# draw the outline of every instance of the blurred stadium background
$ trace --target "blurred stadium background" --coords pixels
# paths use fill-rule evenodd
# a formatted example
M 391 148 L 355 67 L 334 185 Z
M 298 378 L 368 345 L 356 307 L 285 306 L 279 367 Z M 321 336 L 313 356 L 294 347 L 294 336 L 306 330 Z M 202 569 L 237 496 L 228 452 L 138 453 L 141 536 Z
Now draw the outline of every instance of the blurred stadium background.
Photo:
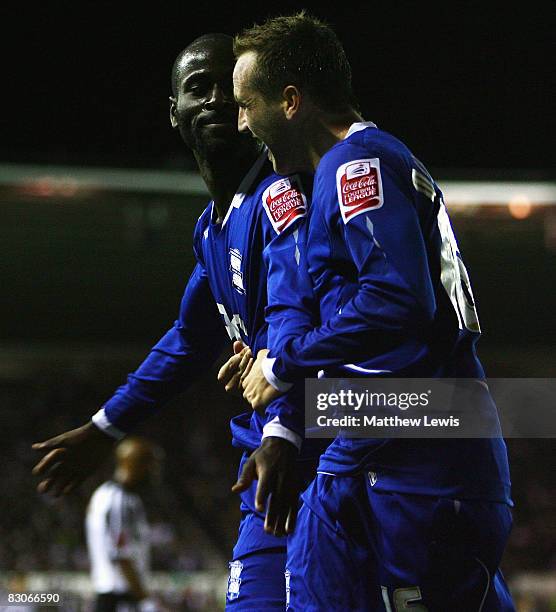
M 91 598 L 83 525 L 84 510 L 92 490 L 111 473 L 110 463 L 70 500 L 54 500 L 36 495 L 31 470 L 36 458 L 30 444 L 85 422 L 137 364 L 175 318 L 184 283 L 192 266 L 191 237 L 193 226 L 207 199 L 204 185 L 194 172 L 39 166 L 0 164 L 0 198 L 4 220 L 0 228 L 4 255 L 0 263 L 3 288 L 0 363 L 0 483 L 0 589 L 63 593 L 68 610 L 89 610 Z M 506 177 L 502 171 L 471 181 L 465 175 L 438 176 L 473 284 L 484 334 L 478 349 L 490 377 L 554 377 L 556 372 L 556 183 Z M 231 447 L 227 419 L 242 408 L 240 401 L 228 398 L 215 386 L 215 372 L 209 372 L 193 389 L 171 403 L 161 416 L 142 426 L 139 432 L 159 442 L 167 452 L 162 481 L 147 502 L 153 530 L 154 571 L 153 586 L 177 610 L 215 611 L 222 608 L 228 558 L 234 542 L 239 514 L 237 500 L 230 492 L 240 454 Z M 554 476 L 556 465 L 553 440 L 509 439 L 516 521 L 503 566 L 521 612 L 556 610 L 556 573 Z

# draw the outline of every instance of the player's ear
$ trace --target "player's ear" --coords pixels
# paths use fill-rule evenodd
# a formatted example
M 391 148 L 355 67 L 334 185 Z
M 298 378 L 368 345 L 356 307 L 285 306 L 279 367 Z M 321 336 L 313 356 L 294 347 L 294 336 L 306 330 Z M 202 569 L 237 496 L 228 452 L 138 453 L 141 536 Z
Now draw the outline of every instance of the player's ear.
M 170 107 L 169 109 L 171 126 L 176 129 L 178 125 L 176 117 L 177 103 L 177 101 L 175 97 L 171 96 L 169 98 L 170 103 Z
M 301 98 L 302 98 L 300 90 L 295 85 L 289 85 L 284 88 L 282 95 L 282 106 L 286 119 L 291 119 L 299 112 L 301 104 Z

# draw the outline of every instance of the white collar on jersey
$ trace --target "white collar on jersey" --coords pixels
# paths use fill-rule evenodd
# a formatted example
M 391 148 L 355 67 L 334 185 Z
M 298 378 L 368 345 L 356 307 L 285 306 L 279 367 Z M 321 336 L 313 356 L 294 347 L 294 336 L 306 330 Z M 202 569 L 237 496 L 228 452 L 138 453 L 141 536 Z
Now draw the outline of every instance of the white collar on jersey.
M 350 127 L 344 139 L 346 139 L 355 133 L 359 131 L 363 130 L 367 128 L 377 128 L 376 124 L 372 122 L 354 122 Z
M 231 213 L 233 208 L 239 208 L 266 160 L 268 159 L 267 149 L 265 146 L 262 152 L 241 182 L 230 204 L 226 214 L 222 222 L 221 227 L 225 225 Z M 214 201 L 211 210 L 211 219 L 214 219 Z

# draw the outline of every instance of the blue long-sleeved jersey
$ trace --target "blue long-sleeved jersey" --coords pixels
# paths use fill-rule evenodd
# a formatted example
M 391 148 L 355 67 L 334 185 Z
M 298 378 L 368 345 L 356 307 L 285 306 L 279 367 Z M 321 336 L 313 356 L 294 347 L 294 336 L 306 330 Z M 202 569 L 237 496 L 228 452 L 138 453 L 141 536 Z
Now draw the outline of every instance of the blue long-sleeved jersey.
M 140 422 L 157 411 L 164 403 L 198 379 L 212 365 L 228 342 L 238 339 L 250 346 L 254 354 L 267 346 L 267 326 L 264 313 L 267 302 L 266 280 L 267 272 L 262 255 L 263 249 L 297 218 L 305 214 L 312 180 L 299 177 L 281 177 L 273 173 L 264 152 L 242 182 L 222 222 L 218 222 L 212 201 L 201 215 L 195 227 L 193 244 L 196 266 L 187 284 L 177 319 L 173 326 L 152 349 L 146 359 L 106 403 L 93 419 L 97 425 L 116 436 L 130 431 Z M 267 418 L 251 411 L 233 418 L 231 423 L 233 444 L 249 452 L 260 446 L 262 430 Z M 253 548 L 282 545 L 282 541 L 264 534 L 250 543 Z M 254 488 L 242 494 L 243 509 L 254 510 Z M 286 406 L 293 400 L 288 396 L 277 399 L 277 406 Z
M 287 233 L 266 249 L 269 266 L 269 294 L 268 321 L 279 337 L 266 362 L 272 381 L 278 384 L 298 383 L 322 370 L 327 377 L 369 376 L 485 378 L 474 348 L 480 330 L 470 284 L 444 204 L 442 193 L 428 172 L 403 143 L 369 123 L 353 124 L 346 138 L 328 151 L 322 158 L 315 175 L 311 211 L 304 222 L 295 227 L 296 238 Z M 509 474 L 504 440 L 360 440 L 339 437 L 332 443 L 321 459 L 319 469 L 333 474 L 366 468 L 379 474 L 376 486 L 399 491 L 485 498 L 509 502 Z M 320 312 L 320 326 L 307 332 L 308 316 L 298 301 L 280 290 L 285 276 L 289 274 L 306 287 L 297 291 Z M 284 427 L 302 433 L 303 417 L 291 407 L 277 410 L 271 405 L 267 412 Z M 294 245 L 306 245 L 307 270 L 291 263 Z M 487 391 L 482 401 L 491 402 Z
M 306 197 L 299 177 L 289 179 L 274 175 L 263 153 L 242 182 L 222 222 L 218 222 L 212 201 L 200 216 L 194 231 L 193 243 L 196 265 L 186 286 L 178 317 L 173 326 L 153 348 L 142 364 L 104 405 L 104 414 L 113 428 L 125 433 L 164 404 L 168 399 L 186 388 L 211 365 L 227 343 L 237 339 L 249 345 L 254 353 L 267 346 L 267 325 L 263 314 L 267 303 L 266 282 L 267 271 L 262 256 L 263 248 L 279 235 L 279 224 L 286 225 L 306 212 Z M 288 199 L 289 206 L 281 206 L 280 197 Z M 265 196 L 273 207 L 272 212 L 265 204 Z

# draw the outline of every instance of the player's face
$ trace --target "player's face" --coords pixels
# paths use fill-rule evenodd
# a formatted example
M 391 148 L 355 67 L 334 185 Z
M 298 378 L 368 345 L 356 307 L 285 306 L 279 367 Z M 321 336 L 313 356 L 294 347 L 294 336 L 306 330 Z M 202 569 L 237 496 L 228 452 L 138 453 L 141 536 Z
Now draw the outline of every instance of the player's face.
M 256 53 L 248 52 L 239 57 L 235 66 L 233 76 L 234 96 L 239 106 L 238 129 L 242 132 L 249 131 L 255 136 L 266 144 L 269 149 L 269 156 L 277 173 L 286 174 L 297 169 L 292 167 L 292 140 L 291 127 L 285 117 L 282 108 L 281 100 L 270 100 L 255 88 L 252 84 L 252 76 L 256 62 Z
M 177 96 L 171 100 L 171 120 L 174 127 L 178 128 L 184 141 L 194 152 L 203 153 L 216 152 L 220 150 L 227 151 L 238 147 L 249 140 L 237 131 L 237 117 L 238 109 L 233 97 L 232 73 L 235 62 L 231 45 L 215 43 L 203 47 L 195 48 L 184 56 L 180 65 Z

